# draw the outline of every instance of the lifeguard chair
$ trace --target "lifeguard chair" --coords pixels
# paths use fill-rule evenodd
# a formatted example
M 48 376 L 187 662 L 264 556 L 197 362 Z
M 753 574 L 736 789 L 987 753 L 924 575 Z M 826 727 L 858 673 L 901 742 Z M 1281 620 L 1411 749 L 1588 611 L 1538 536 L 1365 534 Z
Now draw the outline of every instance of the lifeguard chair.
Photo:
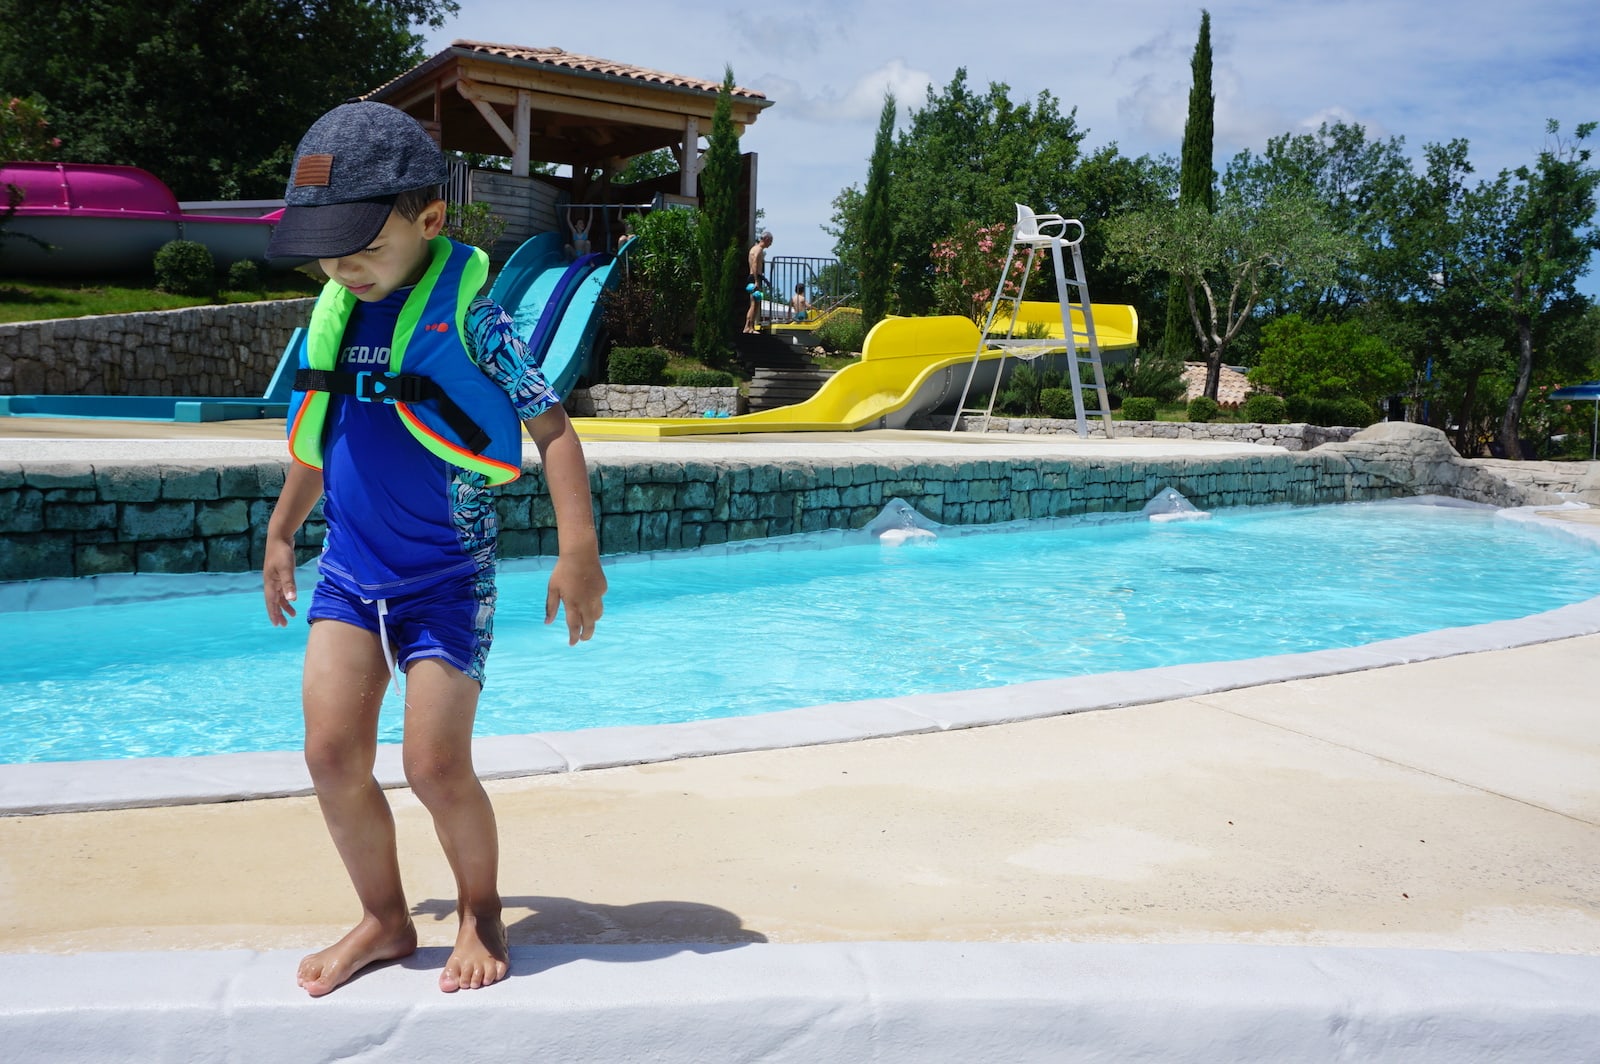
M 1043 355 L 1066 350 L 1078 436 L 1088 436 L 1088 417 L 1102 416 L 1106 437 L 1113 436 L 1111 412 L 1081 249 L 1085 229 L 1080 221 L 1054 214 L 1036 215 L 1028 206 L 1016 204 L 1017 218 L 1012 239 L 950 430 L 957 431 L 963 415 L 982 415 L 980 432 L 987 432 L 1008 356 L 1030 361 Z M 1018 337 L 1016 331 L 1026 285 L 1040 251 L 1049 248 L 1055 274 L 1059 308 L 1060 335 L 1040 338 Z M 998 347 L 1001 351 L 988 404 L 982 408 L 966 406 L 984 352 Z M 1083 365 L 1090 368 L 1100 408 L 1087 411 L 1083 397 Z M 1022 276 L 1011 295 L 1006 292 L 1013 262 L 1025 248 L 1027 257 Z M 1069 289 L 1078 297 L 1076 303 L 1069 297 Z M 1071 273 L 1065 267 L 1070 252 Z

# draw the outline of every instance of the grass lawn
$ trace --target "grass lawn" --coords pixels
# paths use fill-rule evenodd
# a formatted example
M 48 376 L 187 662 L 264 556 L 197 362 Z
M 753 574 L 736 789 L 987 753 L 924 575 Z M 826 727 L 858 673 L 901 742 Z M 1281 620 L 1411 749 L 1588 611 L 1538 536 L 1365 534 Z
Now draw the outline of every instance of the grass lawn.
M 184 308 L 205 305 L 308 297 L 316 294 L 320 286 L 310 278 L 296 273 L 271 276 L 264 290 L 251 292 L 229 291 L 221 293 L 215 300 L 202 297 L 176 295 L 156 290 L 153 286 L 124 279 L 115 281 L 48 284 L 17 281 L 0 281 L 0 323 L 6 323 Z

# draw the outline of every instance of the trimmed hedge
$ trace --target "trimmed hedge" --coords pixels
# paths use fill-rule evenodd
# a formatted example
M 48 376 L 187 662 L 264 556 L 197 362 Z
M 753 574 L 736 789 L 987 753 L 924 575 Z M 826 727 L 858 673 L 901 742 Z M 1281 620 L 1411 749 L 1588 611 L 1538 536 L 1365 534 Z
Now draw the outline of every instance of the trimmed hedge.
M 162 245 L 155 254 L 153 264 L 157 286 L 163 290 L 176 294 L 200 296 L 213 296 L 216 291 L 216 267 L 211 251 L 206 245 L 193 241 L 175 240 Z
M 1158 404 L 1156 398 L 1146 397 L 1130 397 L 1123 400 L 1121 411 L 1125 420 L 1138 421 L 1156 421 L 1158 417 Z
M 1240 408 L 1240 416 L 1244 422 L 1259 424 L 1280 424 L 1288 421 L 1288 405 L 1282 397 L 1263 392 L 1249 395 Z
M 1201 395 L 1189 400 L 1186 411 L 1186 417 L 1189 422 L 1206 423 L 1215 420 L 1220 414 L 1221 408 L 1216 399 Z
M 608 358 L 608 383 L 618 385 L 654 385 L 666 383 L 664 372 L 671 356 L 667 351 L 654 347 L 613 347 Z
M 683 370 L 671 375 L 671 383 L 677 386 L 688 388 L 703 388 L 732 387 L 736 385 L 736 380 L 731 373 L 719 370 Z
M 1287 400 L 1287 420 L 1325 427 L 1351 427 L 1364 428 L 1378 420 L 1378 412 L 1372 404 L 1358 398 L 1348 396 L 1334 399 L 1291 397 Z

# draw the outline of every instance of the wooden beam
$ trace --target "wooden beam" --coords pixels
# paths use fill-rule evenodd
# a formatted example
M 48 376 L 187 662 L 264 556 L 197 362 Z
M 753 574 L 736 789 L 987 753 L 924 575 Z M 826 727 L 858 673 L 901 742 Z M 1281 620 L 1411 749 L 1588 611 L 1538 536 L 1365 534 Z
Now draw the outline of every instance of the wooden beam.
M 529 94 L 525 92 L 519 92 L 516 99 L 514 122 L 514 149 L 512 163 L 512 172 L 518 176 L 524 177 L 528 176 L 530 165 L 530 144 L 531 112 Z
M 517 138 L 515 132 L 508 127 L 487 99 L 480 95 L 478 85 L 462 77 L 456 84 L 457 91 L 475 107 L 509 150 L 514 155 L 517 149 Z

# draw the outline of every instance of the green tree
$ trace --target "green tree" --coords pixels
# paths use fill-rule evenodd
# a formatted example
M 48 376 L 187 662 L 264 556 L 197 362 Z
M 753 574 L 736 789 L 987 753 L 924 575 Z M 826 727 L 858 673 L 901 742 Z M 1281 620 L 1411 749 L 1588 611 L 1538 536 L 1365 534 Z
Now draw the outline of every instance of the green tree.
M 701 284 L 693 343 L 695 355 L 710 366 L 722 365 L 731 361 L 736 289 L 742 291 L 740 231 L 738 216 L 738 195 L 741 172 L 737 138 L 732 122 L 731 97 L 735 82 L 731 67 L 727 67 L 713 116 L 707 153 L 700 177 L 702 212 L 697 229 Z
M 414 26 L 438 27 L 458 10 L 457 0 L 345 0 L 311 3 L 300 0 L 234 0 L 228 3 L 179 0 L 0 0 L 0 86 L 25 87 L 49 100 L 64 161 L 137 165 L 162 177 L 180 199 L 281 196 L 295 144 L 309 124 L 330 107 L 392 79 L 423 58 Z
M 1249 371 L 1250 384 L 1282 395 L 1318 399 L 1357 398 L 1374 405 L 1408 386 L 1412 370 L 1404 354 L 1356 321 L 1313 322 L 1291 313 L 1264 325 L 1257 365 Z
M 1214 208 L 1216 175 L 1213 163 L 1215 96 L 1212 87 L 1212 60 L 1209 12 L 1203 9 L 1199 32 L 1191 63 L 1192 81 L 1180 158 L 1179 183 L 1179 205 L 1199 205 L 1208 211 Z M 1180 357 L 1192 349 L 1187 301 L 1181 282 L 1174 279 L 1168 289 L 1163 348 L 1169 356 Z
M 893 130 L 897 111 L 896 100 L 892 94 L 886 94 L 874 143 L 861 210 L 861 231 L 858 247 L 861 305 L 864 327 L 869 330 L 887 314 L 894 265 L 894 229 L 890 212 L 889 189 Z
M 925 312 L 934 302 L 931 252 L 934 242 L 956 231 L 963 222 L 986 224 L 1014 221 L 1016 202 L 1051 211 L 1072 211 L 1070 177 L 1084 133 L 1077 129 L 1075 112 L 1061 113 L 1055 96 L 1042 91 L 1032 103 L 1013 103 L 1008 85 L 992 82 L 985 94 L 971 91 L 964 67 L 942 91 L 930 92 L 926 107 L 912 110 L 889 155 L 889 172 L 894 175 L 889 194 L 894 249 L 901 264 L 899 295 L 901 306 L 909 312 Z M 859 263 L 866 196 L 852 186 L 836 197 L 829 231 L 836 237 L 835 252 L 841 261 Z
M 1522 457 L 1519 427 L 1535 368 L 1536 338 L 1547 315 L 1582 314 L 1588 303 L 1576 290 L 1576 280 L 1588 270 L 1591 255 L 1600 248 L 1600 230 L 1595 227 L 1596 193 L 1600 172 L 1589 164 L 1590 150 L 1582 145 L 1597 126 L 1592 122 L 1576 126 L 1571 140 L 1562 140 L 1558 123 L 1551 119 L 1546 130 L 1549 141 L 1535 165 L 1502 172 L 1494 181 L 1481 183 L 1467 199 L 1463 267 L 1484 299 L 1504 316 L 1514 332 L 1517 374 L 1500 423 L 1497 439 L 1508 457 Z
M 1274 136 L 1261 156 L 1243 151 L 1230 162 L 1224 181 L 1248 198 L 1262 201 L 1275 195 L 1309 195 L 1318 201 L 1329 225 L 1355 239 L 1355 252 L 1323 286 L 1299 285 L 1267 293 L 1266 302 L 1279 312 L 1298 312 L 1314 318 L 1348 316 L 1373 302 L 1396 298 L 1427 280 L 1415 274 L 1414 248 L 1403 249 L 1399 244 L 1410 196 L 1418 191 L 1401 137 L 1370 141 L 1363 126 L 1337 122 L 1322 124 L 1315 133 Z
M 1113 218 L 1109 235 L 1111 255 L 1138 275 L 1158 270 L 1181 280 L 1192 326 L 1207 366 L 1205 395 L 1215 400 L 1224 355 L 1254 311 L 1264 287 L 1280 276 L 1297 277 L 1302 283 L 1319 284 L 1350 254 L 1349 241 L 1329 228 L 1316 203 L 1307 197 L 1276 196 L 1259 205 L 1225 195 L 1213 213 L 1198 205 L 1165 204 Z
M 671 149 L 664 148 L 630 158 L 610 179 L 613 184 L 628 185 L 678 173 L 679 167 L 676 157 Z

